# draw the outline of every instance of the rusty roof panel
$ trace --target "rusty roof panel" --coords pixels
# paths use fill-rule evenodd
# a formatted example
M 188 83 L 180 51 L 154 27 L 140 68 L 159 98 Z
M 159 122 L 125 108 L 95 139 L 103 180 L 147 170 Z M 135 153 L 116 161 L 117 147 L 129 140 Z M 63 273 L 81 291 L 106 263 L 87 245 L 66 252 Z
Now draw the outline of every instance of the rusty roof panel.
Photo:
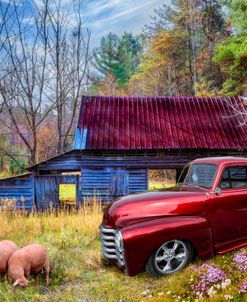
M 237 110 L 244 110 L 243 104 L 239 97 L 137 97 L 125 97 L 116 96 L 108 97 L 95 96 L 91 97 L 83 97 L 75 140 L 75 149 L 100 150 L 114 150 L 187 149 L 216 149 L 239 150 L 247 150 L 247 145 L 246 134 L 247 126 L 243 124 L 243 116 L 237 114 Z

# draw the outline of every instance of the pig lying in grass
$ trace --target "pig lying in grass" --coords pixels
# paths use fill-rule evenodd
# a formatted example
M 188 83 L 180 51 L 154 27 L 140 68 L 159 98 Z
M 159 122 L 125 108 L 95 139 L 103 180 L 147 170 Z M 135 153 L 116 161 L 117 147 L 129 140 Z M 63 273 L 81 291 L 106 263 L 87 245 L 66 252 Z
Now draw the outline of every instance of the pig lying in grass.
M 12 241 L 8 240 L 2 240 L 4 241 L 0 241 L 0 274 L 5 274 L 7 271 L 7 264 L 10 257 L 13 253 L 14 252 L 18 249 L 17 245 Z
M 26 286 L 28 283 L 27 277 L 28 278 L 31 272 L 33 274 L 38 278 L 38 274 L 43 268 L 45 273 L 46 283 L 49 284 L 49 263 L 47 250 L 38 244 L 32 244 L 24 247 L 14 252 L 10 257 L 8 263 L 8 275 L 13 282 L 13 286 Z

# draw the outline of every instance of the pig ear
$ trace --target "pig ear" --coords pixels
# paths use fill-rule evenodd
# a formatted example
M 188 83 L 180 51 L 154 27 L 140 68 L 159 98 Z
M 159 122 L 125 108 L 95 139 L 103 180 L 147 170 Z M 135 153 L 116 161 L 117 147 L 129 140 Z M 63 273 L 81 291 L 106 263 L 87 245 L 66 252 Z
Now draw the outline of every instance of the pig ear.
M 18 278 L 13 284 L 14 287 L 18 285 L 20 280 Z

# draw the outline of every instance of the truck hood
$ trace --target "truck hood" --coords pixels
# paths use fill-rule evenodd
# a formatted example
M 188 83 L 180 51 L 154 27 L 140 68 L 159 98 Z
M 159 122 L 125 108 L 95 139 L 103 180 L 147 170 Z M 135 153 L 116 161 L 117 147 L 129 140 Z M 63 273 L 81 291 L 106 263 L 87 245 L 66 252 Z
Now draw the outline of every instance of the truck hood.
M 114 202 L 107 208 L 105 210 L 103 218 L 103 224 L 110 227 L 119 228 L 135 223 L 138 221 L 154 218 L 161 218 L 167 216 L 190 215 L 202 215 L 205 210 L 205 200 L 207 197 L 207 193 L 202 191 L 193 192 L 183 191 L 178 192 L 170 191 L 164 192 L 153 192 L 126 196 L 119 199 Z

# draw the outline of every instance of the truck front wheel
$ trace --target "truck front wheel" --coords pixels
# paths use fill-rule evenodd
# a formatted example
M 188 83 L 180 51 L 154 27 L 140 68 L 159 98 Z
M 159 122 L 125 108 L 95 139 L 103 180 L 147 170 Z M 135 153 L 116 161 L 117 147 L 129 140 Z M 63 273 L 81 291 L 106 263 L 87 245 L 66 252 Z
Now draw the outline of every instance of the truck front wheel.
M 193 254 L 193 250 L 191 244 L 187 242 L 178 240 L 173 240 L 164 243 L 151 255 L 146 265 L 146 271 L 151 275 L 156 276 L 160 276 L 169 275 L 173 273 L 177 272 L 181 270 L 189 264 L 192 259 Z

